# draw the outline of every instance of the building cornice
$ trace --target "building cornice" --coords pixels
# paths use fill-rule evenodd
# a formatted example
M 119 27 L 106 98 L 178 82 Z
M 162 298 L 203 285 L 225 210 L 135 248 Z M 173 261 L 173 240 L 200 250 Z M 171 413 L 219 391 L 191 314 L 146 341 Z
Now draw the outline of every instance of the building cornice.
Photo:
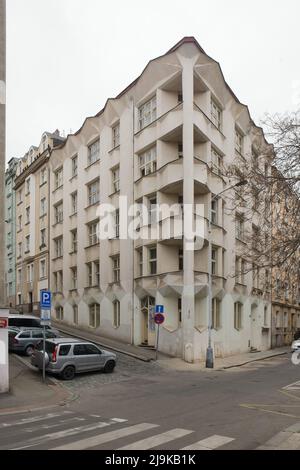
M 17 178 L 16 176 L 14 190 L 16 190 L 24 183 L 26 179 L 30 174 L 34 173 L 43 165 L 48 161 L 51 153 L 48 148 L 46 151 L 45 151 L 40 155 L 26 168 L 23 171 Z

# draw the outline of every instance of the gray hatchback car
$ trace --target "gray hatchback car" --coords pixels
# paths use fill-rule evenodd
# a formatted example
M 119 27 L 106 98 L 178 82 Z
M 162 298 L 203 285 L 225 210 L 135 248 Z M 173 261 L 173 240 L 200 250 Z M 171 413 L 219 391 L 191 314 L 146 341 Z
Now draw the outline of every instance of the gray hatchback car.
M 35 347 L 43 338 L 43 330 L 40 328 L 31 328 L 33 329 L 26 328 L 22 328 L 10 327 L 8 332 L 9 336 L 9 350 L 12 352 L 24 353 L 28 356 L 31 356 L 33 352 Z M 55 331 L 51 330 L 46 330 L 45 333 L 47 339 L 59 337 L 59 333 Z
M 45 357 L 46 371 L 53 374 L 58 374 L 65 380 L 72 380 L 77 372 L 79 373 L 91 371 L 102 370 L 106 373 L 112 373 L 116 364 L 116 356 L 115 354 L 99 348 L 93 343 L 72 338 L 54 338 L 47 340 L 45 346 L 46 352 Z M 43 364 L 43 343 L 39 343 L 36 347 L 31 357 L 31 364 L 42 370 Z

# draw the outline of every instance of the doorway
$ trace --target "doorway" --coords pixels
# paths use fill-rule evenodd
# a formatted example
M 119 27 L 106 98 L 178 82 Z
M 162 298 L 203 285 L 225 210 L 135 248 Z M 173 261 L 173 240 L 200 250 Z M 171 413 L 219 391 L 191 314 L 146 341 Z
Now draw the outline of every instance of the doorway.
M 141 301 L 141 334 L 142 344 L 149 346 L 154 346 L 155 342 L 155 325 L 154 321 L 155 299 L 150 296 L 145 296 Z

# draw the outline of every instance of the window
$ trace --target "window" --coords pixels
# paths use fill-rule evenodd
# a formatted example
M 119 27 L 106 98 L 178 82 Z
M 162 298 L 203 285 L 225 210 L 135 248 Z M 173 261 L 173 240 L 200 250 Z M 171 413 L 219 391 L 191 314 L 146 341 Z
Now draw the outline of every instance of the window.
M 244 219 L 242 215 L 236 215 L 236 238 L 242 240 L 244 239 Z
M 157 109 L 156 96 L 154 96 L 154 97 L 139 107 L 138 111 L 139 121 L 139 130 L 143 129 L 145 127 L 151 123 L 156 120 L 157 114 Z
M 234 327 L 236 330 L 240 330 L 242 327 L 242 312 L 243 306 L 240 302 L 236 302 L 234 305 Z
M 179 297 L 177 302 L 178 308 L 178 322 L 181 323 L 182 321 L 182 299 L 180 298 Z
M 245 284 L 246 267 L 246 262 L 243 258 L 241 261 L 241 283 L 244 284 Z
M 40 185 L 44 185 L 42 184 L 46 183 L 47 179 L 47 172 L 45 168 L 41 170 L 40 175 Z
M 100 263 L 98 262 L 94 262 L 95 281 L 95 286 L 100 286 Z
M 88 147 L 88 165 L 91 165 L 100 159 L 100 140 L 98 139 Z
M 55 238 L 54 243 L 55 253 L 55 257 L 58 258 L 63 256 L 63 237 L 60 237 L 56 239 Z
M 180 143 L 178 145 L 178 158 L 183 158 L 183 145 L 184 144 Z
M 113 270 L 113 282 L 119 282 L 120 280 L 120 255 L 119 255 L 112 258 Z
M 117 300 L 113 302 L 113 324 L 114 328 L 119 328 L 120 324 L 120 302 Z
M 93 304 L 89 306 L 89 327 L 94 328 L 98 328 L 100 325 L 100 305 L 98 304 Z
M 115 238 L 119 239 L 120 229 L 120 214 L 119 209 L 116 209 L 115 214 Z
M 63 204 L 62 202 L 60 203 L 54 207 L 55 215 L 55 224 L 58 224 L 63 222 Z
M 55 309 L 56 315 L 56 320 L 61 321 L 63 321 L 63 307 L 58 307 Z
M 20 285 L 22 282 L 22 268 L 19 268 L 17 271 L 17 283 Z
M 22 190 L 20 189 L 17 194 L 17 201 L 19 205 L 22 201 Z
M 213 99 L 211 101 L 211 119 L 214 125 L 220 130 L 221 130 L 222 122 L 222 111 L 220 107 L 220 105 L 219 107 Z
M 77 213 L 77 191 L 71 194 L 71 215 L 73 215 Z
M 40 216 L 42 216 L 46 215 L 46 209 L 47 211 L 46 202 L 46 198 L 42 198 L 41 200 L 40 207 Z
M 17 301 L 18 305 L 21 305 L 22 303 L 22 298 L 21 293 L 18 293 L 17 296 Z
M 71 270 L 71 289 L 77 289 L 77 267 L 72 267 Z
M 32 283 L 33 281 L 33 268 L 34 270 L 33 264 L 29 264 L 31 265 L 27 265 L 27 281 L 28 283 Z
M 26 207 L 26 224 L 29 224 L 30 222 L 30 206 Z
M 157 157 L 156 146 L 155 146 L 143 153 L 139 156 L 139 165 L 140 173 L 142 177 L 152 173 L 156 171 L 157 165 L 156 161 Z
M 218 250 L 216 247 L 212 247 L 211 254 L 211 269 L 212 275 L 217 275 L 218 271 L 218 264 L 217 260 L 218 254 Z
M 242 155 L 243 153 L 243 136 L 240 131 L 236 129 L 235 132 L 235 149 L 238 153 Z
M 18 245 L 18 252 L 17 254 L 18 258 L 22 257 L 22 242 L 19 242 Z
M 211 202 L 211 223 L 216 224 L 218 224 L 218 200 L 214 198 L 213 198 Z
M 112 170 L 112 180 L 113 192 L 116 192 L 120 190 L 120 173 L 119 166 Z
M 88 205 L 92 205 L 98 203 L 99 201 L 99 193 L 100 195 L 99 188 L 99 180 L 98 180 L 88 185 Z
M 156 195 L 155 197 L 149 198 L 148 202 L 149 212 L 149 218 L 148 223 L 152 225 L 156 224 L 158 222 L 157 217 L 157 200 Z
M 137 249 L 138 263 L 138 272 L 140 277 L 143 276 L 143 249 L 139 249 L 138 251 Z
M 42 260 L 40 260 L 40 279 L 45 279 L 46 277 L 46 260 L 44 259 Z
M 212 170 L 219 175 L 220 175 L 222 171 L 223 159 L 221 155 L 212 147 L 211 150 L 211 154 Z
M 71 345 L 61 345 L 59 349 L 59 356 L 66 356 L 68 355 L 71 348 Z
M 216 330 L 220 329 L 221 327 L 220 307 L 220 300 L 216 298 L 215 298 L 213 299 L 212 300 L 212 328 Z
M 183 269 L 184 264 L 183 261 L 183 249 L 179 249 L 178 252 L 178 257 L 179 271 L 182 271 Z
M 96 261 L 92 262 L 86 263 L 87 271 L 87 287 L 99 287 L 100 285 L 100 265 L 99 261 Z
M 63 289 L 63 271 L 58 271 L 53 273 L 54 284 L 54 288 L 55 292 L 61 292 Z
M 73 324 L 78 325 L 78 307 L 79 306 L 75 305 L 73 307 Z
M 98 222 L 95 222 L 88 225 L 89 247 L 90 246 L 92 246 L 98 243 L 98 235 L 97 231 L 98 227 Z
M 7 220 L 10 221 L 11 221 L 12 215 L 12 209 L 13 208 L 9 207 L 7 209 Z
M 25 193 L 26 195 L 30 194 L 30 179 L 27 179 L 25 185 L 25 189 L 26 187 Z
M 72 178 L 76 176 L 77 175 L 78 167 L 78 156 L 76 155 L 72 158 L 71 162 L 72 166 L 71 172 Z
M 71 252 L 73 253 L 77 253 L 77 229 L 76 229 L 72 231 L 71 232 Z
M 87 263 L 87 277 L 88 287 L 92 287 L 93 285 L 93 278 L 92 263 Z
M 116 147 L 120 145 L 120 125 L 119 123 L 115 125 L 112 130 L 113 140 L 113 147 Z
M 55 171 L 54 175 L 55 181 L 55 189 L 56 189 L 60 188 L 63 184 L 63 168 L 61 168 L 56 171 Z
M 42 229 L 40 232 L 40 240 L 41 244 L 40 248 L 46 247 L 46 229 Z
M 157 274 L 157 251 L 156 247 L 154 247 L 149 249 L 149 271 L 151 275 L 153 275 Z
M 266 305 L 264 308 L 264 326 L 268 326 L 268 309 Z
M 22 215 L 21 215 L 19 216 L 18 217 L 18 231 L 22 230 Z
M 30 235 L 29 235 L 25 237 L 25 253 L 28 253 L 30 250 Z

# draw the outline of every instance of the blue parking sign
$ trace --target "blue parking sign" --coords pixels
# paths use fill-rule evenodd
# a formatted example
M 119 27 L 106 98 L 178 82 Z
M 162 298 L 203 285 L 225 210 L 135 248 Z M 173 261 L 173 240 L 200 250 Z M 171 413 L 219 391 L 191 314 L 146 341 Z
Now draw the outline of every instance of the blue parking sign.
M 51 309 L 51 292 L 46 290 L 44 290 L 40 292 L 40 308 L 44 310 Z

